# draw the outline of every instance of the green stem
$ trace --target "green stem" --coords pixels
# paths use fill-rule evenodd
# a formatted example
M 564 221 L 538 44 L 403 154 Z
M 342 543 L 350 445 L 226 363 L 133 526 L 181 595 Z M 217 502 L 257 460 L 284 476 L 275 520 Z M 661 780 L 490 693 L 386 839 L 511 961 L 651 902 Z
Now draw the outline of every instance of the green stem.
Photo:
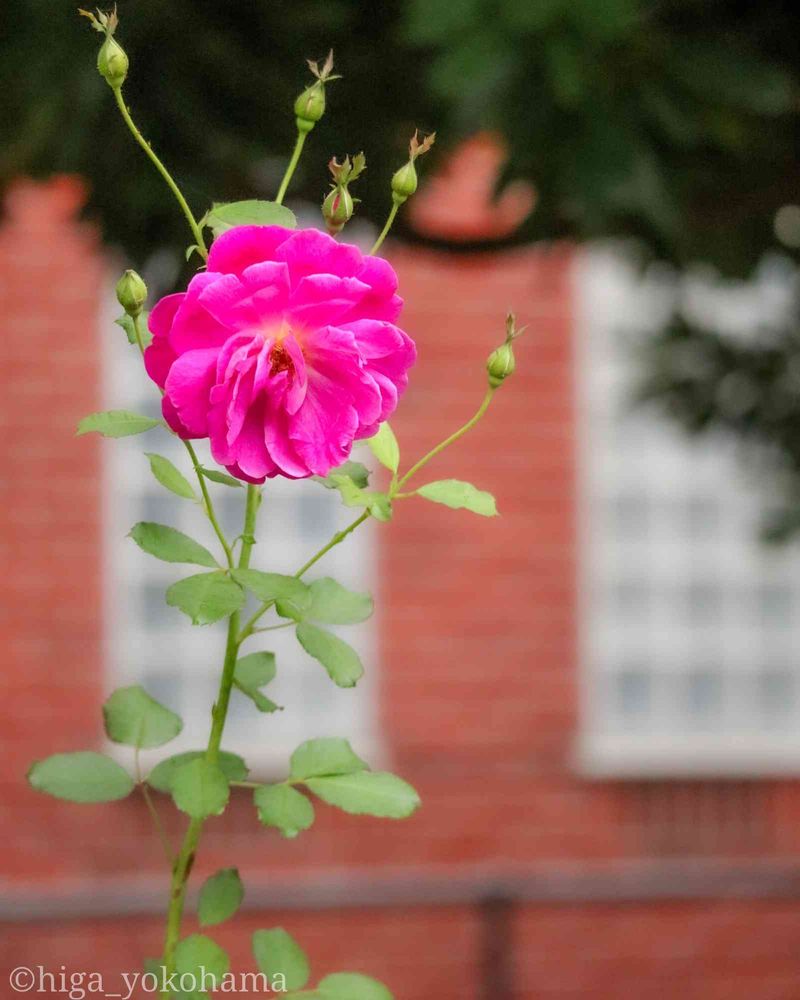
M 397 491 L 417 472 L 432 459 L 465 434 L 478 423 L 488 408 L 494 395 L 494 388 L 489 388 L 480 406 L 472 418 L 460 428 L 435 447 L 415 464 L 395 484 L 390 494 L 392 496 L 397 496 Z
M 275 200 L 277 204 L 282 204 L 290 182 L 297 166 L 303 149 L 307 133 L 298 131 L 296 143 L 291 157 L 282 180 L 277 194 Z
M 370 250 L 370 254 L 374 254 L 379 250 L 386 238 L 390 230 L 399 209 L 400 203 L 393 200 L 393 204 L 382 231 Z
M 335 533 L 326 545 L 322 548 L 294 573 L 294 577 L 300 578 L 333 548 L 342 542 L 345 538 L 359 527 L 371 515 L 366 510 L 345 528 Z M 261 618 L 273 605 L 275 601 L 269 601 L 262 605 L 245 625 L 239 637 L 239 645 L 253 634 L 256 624 Z
M 192 819 L 189 824 L 173 871 L 163 953 L 163 961 L 168 978 L 175 970 L 175 951 L 180 938 L 181 925 L 189 876 L 193 865 L 203 826 L 203 819 Z M 236 612 L 229 617 L 225 654 L 217 699 L 212 711 L 212 726 L 204 758 L 211 763 L 217 762 L 229 705 L 240 641 L 238 637 L 241 616 Z M 255 541 L 256 518 L 261 496 L 258 487 L 249 486 L 246 506 L 242 548 L 239 559 L 239 567 L 246 568 L 249 564 L 250 555 Z M 162 995 L 162 1000 L 169 1000 L 169 992 Z
M 113 88 L 116 103 L 122 116 L 133 137 L 159 172 L 171 190 L 186 218 L 197 244 L 198 249 L 204 260 L 208 255 L 202 231 L 178 186 L 164 165 L 152 149 L 134 123 L 123 98 L 121 87 Z
M 221 528 L 208 488 L 207 483 L 195 450 L 189 441 L 181 439 L 183 444 L 187 451 L 193 466 L 203 498 L 205 512 L 223 549 L 228 567 L 232 569 L 234 564 L 232 550 Z M 132 318 L 135 336 L 140 353 L 144 356 L 144 345 L 141 327 L 141 314 Z M 163 390 L 160 391 L 163 397 Z
M 219 523 L 204 474 L 195 450 L 191 442 L 182 439 L 182 443 L 186 449 L 194 468 L 203 499 L 205 511 L 215 533 L 225 553 L 226 560 L 229 568 L 233 568 L 234 563 L 232 550 Z

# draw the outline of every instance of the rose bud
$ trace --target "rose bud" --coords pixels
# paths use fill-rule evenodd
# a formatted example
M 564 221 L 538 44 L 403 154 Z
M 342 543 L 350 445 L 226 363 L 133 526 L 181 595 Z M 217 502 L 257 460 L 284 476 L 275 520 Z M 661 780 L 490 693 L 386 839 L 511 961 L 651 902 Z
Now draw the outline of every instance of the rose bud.
M 324 114 L 326 105 L 325 84 L 340 78 L 332 74 L 333 64 L 333 54 L 332 49 L 321 69 L 316 61 L 308 60 L 308 65 L 312 73 L 316 78 L 315 82 L 305 89 L 295 101 L 294 109 L 298 131 L 302 133 L 309 133 Z
M 147 297 L 147 288 L 142 278 L 134 270 L 128 269 L 123 273 L 116 286 L 116 295 L 119 302 L 126 313 L 133 318 L 140 316 Z
M 352 160 L 347 155 L 341 165 L 334 156 L 328 164 L 333 180 L 332 189 L 324 200 L 322 207 L 322 213 L 327 225 L 328 231 L 331 235 L 337 234 L 352 217 L 355 203 L 360 199 L 354 199 L 349 191 L 348 185 L 360 175 L 367 166 L 363 152 L 354 156 Z
M 509 377 L 514 373 L 516 365 L 512 342 L 524 332 L 524 327 L 518 330 L 515 327 L 515 318 L 513 313 L 509 313 L 506 320 L 506 341 L 490 354 L 486 365 L 489 384 L 492 389 L 496 389 Z
M 125 81 L 129 66 L 129 60 L 127 55 L 119 44 L 109 34 L 98 53 L 97 64 L 98 70 L 113 89 L 119 89 Z
M 391 181 L 391 187 L 393 199 L 397 205 L 403 204 L 412 195 L 416 192 L 418 184 L 418 178 L 415 166 L 415 160 L 429 150 L 435 142 L 436 133 L 432 133 L 420 142 L 416 130 L 410 141 L 409 148 L 409 161 L 395 172 Z
M 337 234 L 352 217 L 354 206 L 354 201 L 346 187 L 342 188 L 333 187 L 325 199 L 322 206 L 322 214 L 326 222 L 328 232 L 332 235 Z
M 119 23 L 116 8 L 111 13 L 106 14 L 98 10 L 96 15 L 90 11 L 79 10 L 80 14 L 88 18 L 93 28 L 106 36 L 98 54 L 97 61 L 97 69 L 111 87 L 116 90 L 120 88 L 126 79 L 129 66 L 129 60 L 127 55 L 113 37 Z

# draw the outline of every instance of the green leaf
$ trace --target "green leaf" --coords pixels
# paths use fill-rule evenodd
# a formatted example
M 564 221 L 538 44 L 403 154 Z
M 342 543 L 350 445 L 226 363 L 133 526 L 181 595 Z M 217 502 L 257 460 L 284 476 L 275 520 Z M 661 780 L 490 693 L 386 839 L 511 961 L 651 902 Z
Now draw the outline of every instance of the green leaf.
M 96 431 L 106 437 L 117 438 L 138 434 L 157 426 L 162 425 L 162 421 L 123 410 L 112 410 L 90 414 L 81 420 L 76 431 L 77 436 Z
M 443 504 L 453 509 L 466 509 L 477 514 L 489 517 L 497 515 L 495 500 L 491 493 L 479 490 L 470 483 L 451 479 L 432 482 L 421 487 L 416 491 L 420 496 L 437 503 Z
M 357 489 L 365 489 L 368 485 L 370 473 L 366 466 L 359 462 L 353 461 L 348 461 L 331 470 L 327 477 L 314 477 L 314 479 L 327 489 L 339 489 L 338 479 L 348 479 Z
M 280 707 L 262 694 L 259 689 L 272 681 L 276 673 L 275 654 L 270 652 L 258 652 L 243 657 L 237 661 L 234 674 L 234 683 L 238 690 L 251 699 L 260 711 L 269 713 L 279 710 Z
M 279 829 L 283 836 L 290 839 L 312 826 L 315 815 L 313 804 L 300 792 L 286 784 L 260 786 L 254 791 L 254 800 L 260 821 L 264 824 Z
M 193 818 L 201 819 L 214 815 L 220 815 L 224 810 L 229 798 L 229 789 L 228 780 L 220 766 L 201 758 L 182 765 L 176 770 L 171 783 L 172 796 L 178 808 Z
M 353 687 L 363 674 L 363 666 L 355 650 L 343 640 L 329 632 L 307 622 L 302 622 L 297 626 L 296 633 L 298 640 L 308 654 L 319 661 L 325 668 L 333 681 L 340 687 Z
M 290 775 L 292 779 L 300 781 L 313 777 L 347 774 L 367 770 L 369 766 L 355 754 L 347 740 L 339 738 L 319 738 L 304 742 L 292 753 Z
M 204 758 L 206 751 L 199 750 L 184 752 L 167 758 L 154 767 L 147 778 L 148 784 L 157 790 L 166 793 L 171 793 L 175 774 L 185 764 Z M 248 769 L 244 760 L 235 754 L 220 750 L 217 761 L 218 765 L 229 782 L 246 780 L 248 773 Z
M 420 805 L 419 795 L 410 785 L 395 775 L 384 772 L 359 771 L 355 773 L 325 777 L 309 778 L 304 782 L 309 789 L 325 802 L 352 814 L 365 814 L 378 817 L 401 819 L 410 816 Z
M 211 624 L 241 609 L 245 602 L 245 594 L 237 584 L 222 572 L 193 575 L 174 584 L 167 590 L 166 597 L 167 604 L 178 608 L 188 615 L 194 624 L 199 625 Z
M 278 974 L 283 976 L 285 989 L 291 991 L 302 989 L 308 982 L 310 971 L 308 959 L 301 947 L 282 927 L 255 931 L 252 939 L 253 951 L 259 971 L 265 974 L 270 983 Z
M 211 926 L 225 921 L 235 914 L 241 904 L 244 894 L 244 888 L 238 871 L 235 867 L 218 871 L 203 884 L 200 894 L 198 908 L 198 918 L 201 926 Z
M 248 569 L 233 570 L 233 576 L 239 583 L 263 602 L 267 603 L 273 601 L 277 603 L 278 614 L 297 619 L 310 604 L 311 598 L 309 588 L 300 580 L 293 576 Z
M 176 495 L 187 499 L 196 500 L 197 496 L 192 486 L 171 461 L 164 457 L 154 453 L 145 453 L 150 463 L 152 473 L 159 483 Z
M 229 970 L 229 959 L 225 951 L 210 938 L 200 934 L 194 934 L 179 942 L 175 950 L 175 967 L 179 981 L 182 974 L 192 978 L 198 986 L 216 986 Z
M 374 979 L 358 973 L 341 972 L 328 975 L 321 980 L 314 991 L 314 995 L 320 1000 L 394 1000 L 393 995 L 383 984 Z
M 277 225 L 292 229 L 296 228 L 297 223 L 294 214 L 284 206 L 271 201 L 261 200 L 246 200 L 232 203 L 215 203 L 200 223 L 211 228 L 216 237 L 231 228 L 243 225 Z
M 275 654 L 270 652 L 257 652 L 244 656 L 238 660 L 235 667 L 234 678 L 241 684 L 247 687 L 261 688 L 271 682 L 276 676 L 276 661 Z
M 354 624 L 364 621 L 372 615 L 374 609 L 371 595 L 350 591 L 328 576 L 315 581 L 309 587 L 311 598 L 310 607 L 304 612 L 303 617 L 328 624 Z
M 94 803 L 115 801 L 126 797 L 134 788 L 134 781 L 119 764 L 102 754 L 86 751 L 57 754 L 34 763 L 29 770 L 27 777 L 30 784 L 34 789 L 60 799 L 81 803 Z
M 131 530 L 129 535 L 143 551 L 164 561 L 176 563 L 189 563 L 216 568 L 218 564 L 211 553 L 203 546 L 182 532 L 170 527 L 152 522 L 138 522 Z
M 173 739 L 181 732 L 183 724 L 180 717 L 154 699 L 139 685 L 117 689 L 108 699 L 102 708 L 107 736 L 114 742 L 143 749 L 161 746 Z
M 366 442 L 379 462 L 395 474 L 398 470 L 400 454 L 398 442 L 388 422 L 384 422 L 379 428 L 378 432 Z
M 205 478 L 216 483 L 236 488 L 243 488 L 243 483 L 231 476 L 216 470 L 212 470 L 202 467 L 201 471 Z
M 373 517 L 380 521 L 385 522 L 390 520 L 392 515 L 391 501 L 385 493 L 363 490 L 348 476 L 332 472 L 329 476 L 326 484 L 330 488 L 337 488 L 346 507 L 365 507 Z

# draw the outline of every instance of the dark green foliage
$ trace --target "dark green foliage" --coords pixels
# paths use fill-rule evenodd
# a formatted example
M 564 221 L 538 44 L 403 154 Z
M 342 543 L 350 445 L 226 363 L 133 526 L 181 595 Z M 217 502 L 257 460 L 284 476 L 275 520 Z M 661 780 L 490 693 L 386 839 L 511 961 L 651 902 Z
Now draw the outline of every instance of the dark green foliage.
M 209 0 L 121 0 L 119 39 L 131 58 L 126 97 L 145 135 L 167 162 L 199 216 L 215 201 L 273 197 L 294 140 L 293 100 L 310 81 L 303 59 L 322 57 L 332 45 L 343 78 L 331 88 L 326 115 L 314 130 L 289 194 L 320 202 L 327 187 L 326 164 L 330 156 L 364 148 L 370 166 L 360 180 L 361 213 L 378 222 L 386 216 L 390 172 L 402 163 L 412 126 L 439 130 L 432 160 L 476 128 L 494 127 L 505 135 L 511 152 L 505 179 L 529 178 L 538 188 L 538 207 L 518 239 L 625 234 L 641 235 L 658 254 L 679 260 L 707 257 L 732 270 L 745 271 L 774 240 L 771 227 L 776 208 L 795 199 L 800 17 L 786 0 L 724 2 L 617 0 L 460 0 L 439 4 L 418 0 L 365 4 L 352 0 L 308 0 L 291 3 L 222 4 Z M 135 264 L 164 242 L 175 250 L 176 263 L 190 238 L 161 180 L 130 141 L 95 65 L 97 39 L 71 5 L 44 0 L 6 0 L 0 11 L 0 183 L 19 173 L 78 172 L 91 180 L 90 214 L 101 220 L 106 239 L 123 245 Z

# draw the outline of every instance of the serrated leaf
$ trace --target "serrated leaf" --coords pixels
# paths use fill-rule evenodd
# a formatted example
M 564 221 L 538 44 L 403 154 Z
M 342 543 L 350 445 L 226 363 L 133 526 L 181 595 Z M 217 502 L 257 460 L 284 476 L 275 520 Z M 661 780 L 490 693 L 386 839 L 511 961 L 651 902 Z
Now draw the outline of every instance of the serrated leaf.
M 167 562 L 178 563 L 189 563 L 216 568 L 218 564 L 211 553 L 203 546 L 182 532 L 168 526 L 150 522 L 138 522 L 131 530 L 129 535 L 143 551 Z
M 154 767 L 147 778 L 147 783 L 160 792 L 168 793 L 172 792 L 172 783 L 177 770 L 186 763 L 202 759 L 206 755 L 204 750 L 182 752 L 167 758 Z M 248 773 L 248 769 L 244 760 L 238 755 L 220 750 L 217 760 L 218 765 L 229 782 L 246 780 Z
M 243 657 L 237 661 L 234 674 L 234 683 L 238 690 L 251 699 L 260 711 L 269 713 L 279 710 L 280 707 L 262 694 L 259 689 L 272 681 L 276 674 L 275 655 L 270 652 L 258 652 Z
M 314 477 L 314 479 L 327 489 L 339 489 L 337 480 L 344 478 L 348 480 L 359 490 L 365 489 L 368 485 L 370 473 L 366 466 L 359 462 L 353 461 L 348 461 L 331 470 L 327 477 Z
M 347 740 L 332 737 L 312 739 L 301 744 L 294 752 L 291 757 L 290 777 L 295 780 L 302 780 L 313 777 L 347 774 L 369 769 L 368 765 L 355 754 Z
M 496 505 L 494 497 L 488 492 L 479 490 L 470 483 L 451 479 L 432 482 L 421 487 L 416 491 L 419 495 L 431 501 L 445 505 L 453 509 L 466 509 L 479 515 L 488 517 L 497 515 Z
M 229 970 L 229 959 L 226 952 L 209 937 L 199 934 L 194 934 L 179 942 L 175 950 L 174 960 L 178 983 L 182 974 L 193 980 L 198 985 L 216 986 Z
M 175 583 L 166 591 L 166 601 L 168 605 L 176 607 L 188 615 L 194 624 L 199 625 L 211 624 L 241 609 L 245 602 L 245 595 L 242 589 L 222 571 L 214 573 L 204 573 L 191 576 Z
M 300 792 L 287 784 L 261 786 L 254 791 L 254 800 L 260 821 L 265 825 L 277 828 L 285 838 L 294 838 L 302 831 L 310 828 L 313 823 L 315 815 L 313 804 Z
M 352 814 L 364 814 L 378 817 L 399 819 L 409 817 L 420 805 L 420 799 L 413 787 L 395 775 L 385 772 L 360 771 L 355 773 L 325 777 L 308 778 L 304 783 L 313 793 L 327 803 Z
M 154 699 L 139 684 L 116 690 L 107 700 L 103 707 L 105 730 L 109 738 L 114 742 L 143 749 L 161 746 L 173 739 L 181 732 L 183 725 L 180 717 Z
M 198 906 L 198 918 L 201 926 L 212 926 L 223 922 L 233 916 L 240 906 L 244 896 L 244 888 L 238 871 L 235 867 L 218 871 L 205 881 L 201 889 Z
M 309 587 L 311 598 L 310 606 L 303 613 L 304 618 L 328 624 L 354 624 L 364 621 L 372 615 L 374 608 L 372 599 L 370 595 L 349 590 L 330 577 L 324 577 L 313 582 Z
M 340 972 L 329 975 L 321 980 L 314 991 L 314 996 L 320 1000 L 394 1000 L 393 995 L 386 986 L 376 980 L 359 973 Z
M 302 612 L 310 605 L 311 597 L 309 589 L 305 583 L 293 576 L 248 569 L 232 571 L 234 578 L 244 587 L 264 603 L 276 602 L 278 613 L 291 618 L 302 617 Z
M 231 228 L 244 225 L 277 225 L 292 229 L 297 227 L 296 217 L 288 208 L 271 201 L 253 199 L 228 203 L 215 203 L 202 220 L 202 224 L 210 227 L 216 237 Z
M 212 470 L 202 467 L 201 471 L 204 476 L 211 481 L 223 485 L 236 488 L 243 488 L 244 484 L 240 481 L 229 475 L 216 470 Z
M 277 928 L 257 930 L 253 935 L 252 942 L 254 956 L 260 972 L 264 973 L 270 983 L 278 974 L 283 976 L 285 989 L 291 991 L 302 989 L 308 982 L 310 971 L 308 959 L 301 947 L 283 928 Z
M 162 425 L 162 421 L 144 416 L 126 410 L 111 410 L 91 414 L 85 417 L 79 422 L 76 432 L 76 437 L 87 433 L 96 432 L 106 437 L 118 438 L 142 433 L 154 427 Z
M 397 472 L 399 464 L 400 452 L 397 440 L 388 422 L 384 422 L 379 428 L 378 432 L 366 442 L 379 462 L 393 473 Z
M 224 810 L 229 798 L 229 789 L 228 780 L 219 764 L 212 763 L 203 757 L 189 762 L 176 769 L 171 784 L 171 791 L 174 802 L 179 809 L 195 819 L 201 819 L 214 815 L 220 815 Z
M 28 781 L 34 789 L 60 799 L 80 803 L 95 803 L 115 801 L 126 797 L 134 788 L 134 781 L 119 764 L 104 755 L 88 751 L 57 754 L 34 763 L 27 773 Z
M 189 482 L 169 459 L 154 453 L 145 453 L 149 461 L 152 473 L 158 482 L 177 496 L 189 499 L 196 500 L 197 496 L 192 486 Z
M 357 653 L 352 647 L 337 636 L 308 622 L 302 622 L 297 626 L 296 633 L 298 640 L 308 654 L 319 661 L 325 668 L 332 680 L 340 687 L 353 687 L 363 674 L 363 666 Z

